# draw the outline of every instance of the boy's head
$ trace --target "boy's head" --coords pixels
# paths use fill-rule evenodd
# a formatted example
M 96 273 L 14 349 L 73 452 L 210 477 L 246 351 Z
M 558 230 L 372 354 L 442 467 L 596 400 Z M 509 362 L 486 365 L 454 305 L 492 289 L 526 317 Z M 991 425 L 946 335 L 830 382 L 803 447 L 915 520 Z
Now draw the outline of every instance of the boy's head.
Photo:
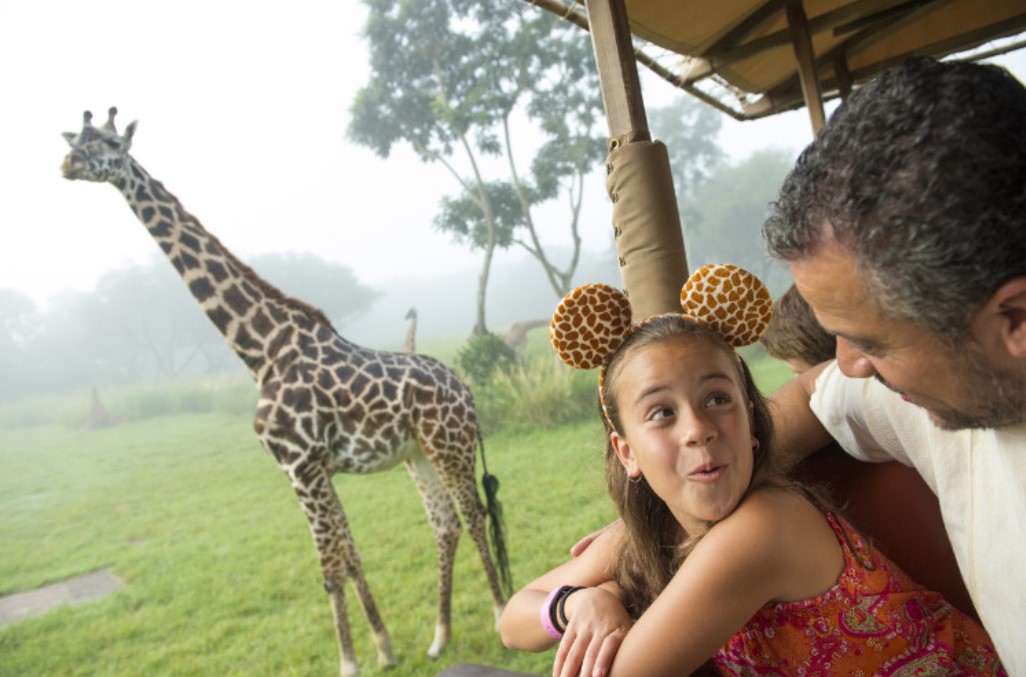
M 772 317 L 766 330 L 760 339 L 762 346 L 772 357 L 785 361 L 796 375 L 822 362 L 834 359 L 836 348 L 836 339 L 822 328 L 810 307 L 797 291 L 795 286 L 791 285 L 783 295 L 774 302 Z

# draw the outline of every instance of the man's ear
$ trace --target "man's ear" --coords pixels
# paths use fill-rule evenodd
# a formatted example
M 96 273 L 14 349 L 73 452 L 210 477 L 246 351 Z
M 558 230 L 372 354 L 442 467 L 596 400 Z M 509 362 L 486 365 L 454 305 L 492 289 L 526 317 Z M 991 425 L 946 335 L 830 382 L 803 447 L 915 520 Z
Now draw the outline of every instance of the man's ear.
M 1013 358 L 1026 358 L 1026 277 L 1016 277 L 1001 285 L 977 314 L 975 325 L 985 327 L 993 327 L 999 334 L 998 339 L 1002 348 Z
M 610 442 L 614 452 L 630 477 L 634 477 L 640 472 L 637 463 L 630 445 L 624 437 L 617 432 L 610 432 Z

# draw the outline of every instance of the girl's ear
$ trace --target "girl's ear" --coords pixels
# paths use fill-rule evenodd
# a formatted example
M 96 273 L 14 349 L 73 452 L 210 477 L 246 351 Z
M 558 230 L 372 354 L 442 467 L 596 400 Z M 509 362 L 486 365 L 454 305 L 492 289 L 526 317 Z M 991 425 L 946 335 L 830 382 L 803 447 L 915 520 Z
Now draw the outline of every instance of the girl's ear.
M 635 477 L 641 473 L 631 448 L 625 437 L 614 431 L 610 433 L 610 442 L 615 454 L 626 470 L 629 477 Z

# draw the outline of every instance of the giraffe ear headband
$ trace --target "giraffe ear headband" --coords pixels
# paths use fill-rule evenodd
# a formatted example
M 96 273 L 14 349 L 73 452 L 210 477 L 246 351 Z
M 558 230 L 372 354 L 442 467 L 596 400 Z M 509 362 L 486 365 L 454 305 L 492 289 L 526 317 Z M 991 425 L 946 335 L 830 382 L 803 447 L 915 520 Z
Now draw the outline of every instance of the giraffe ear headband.
M 599 395 L 603 413 L 610 429 L 616 430 L 607 411 L 603 388 L 606 364 L 626 338 L 661 314 L 632 325 L 630 304 L 625 294 L 616 288 L 602 284 L 587 284 L 570 291 L 558 305 L 550 325 L 550 339 L 559 358 L 571 367 L 584 370 L 601 367 L 599 374 Z M 746 270 L 730 264 L 708 264 L 696 271 L 683 286 L 681 293 L 682 315 L 708 326 L 721 335 L 730 346 L 736 349 L 756 342 L 764 331 L 771 317 L 772 301 L 768 290 L 759 278 Z

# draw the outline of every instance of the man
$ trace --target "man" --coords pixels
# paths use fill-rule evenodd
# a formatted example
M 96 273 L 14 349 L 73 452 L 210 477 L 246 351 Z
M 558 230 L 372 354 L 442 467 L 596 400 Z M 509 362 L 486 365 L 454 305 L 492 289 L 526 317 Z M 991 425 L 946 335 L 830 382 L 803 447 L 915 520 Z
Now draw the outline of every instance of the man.
M 814 142 L 804 151 L 785 183 L 763 230 L 771 254 L 789 264 L 796 286 L 823 327 L 837 338 L 837 361 L 808 371 L 775 395 L 782 447 L 806 455 L 834 436 L 851 455 L 869 461 L 897 460 L 915 467 L 939 498 L 946 529 L 972 600 L 1010 675 L 1026 675 L 1026 381 L 1026 88 L 998 67 L 915 58 L 869 83 L 842 104 Z

